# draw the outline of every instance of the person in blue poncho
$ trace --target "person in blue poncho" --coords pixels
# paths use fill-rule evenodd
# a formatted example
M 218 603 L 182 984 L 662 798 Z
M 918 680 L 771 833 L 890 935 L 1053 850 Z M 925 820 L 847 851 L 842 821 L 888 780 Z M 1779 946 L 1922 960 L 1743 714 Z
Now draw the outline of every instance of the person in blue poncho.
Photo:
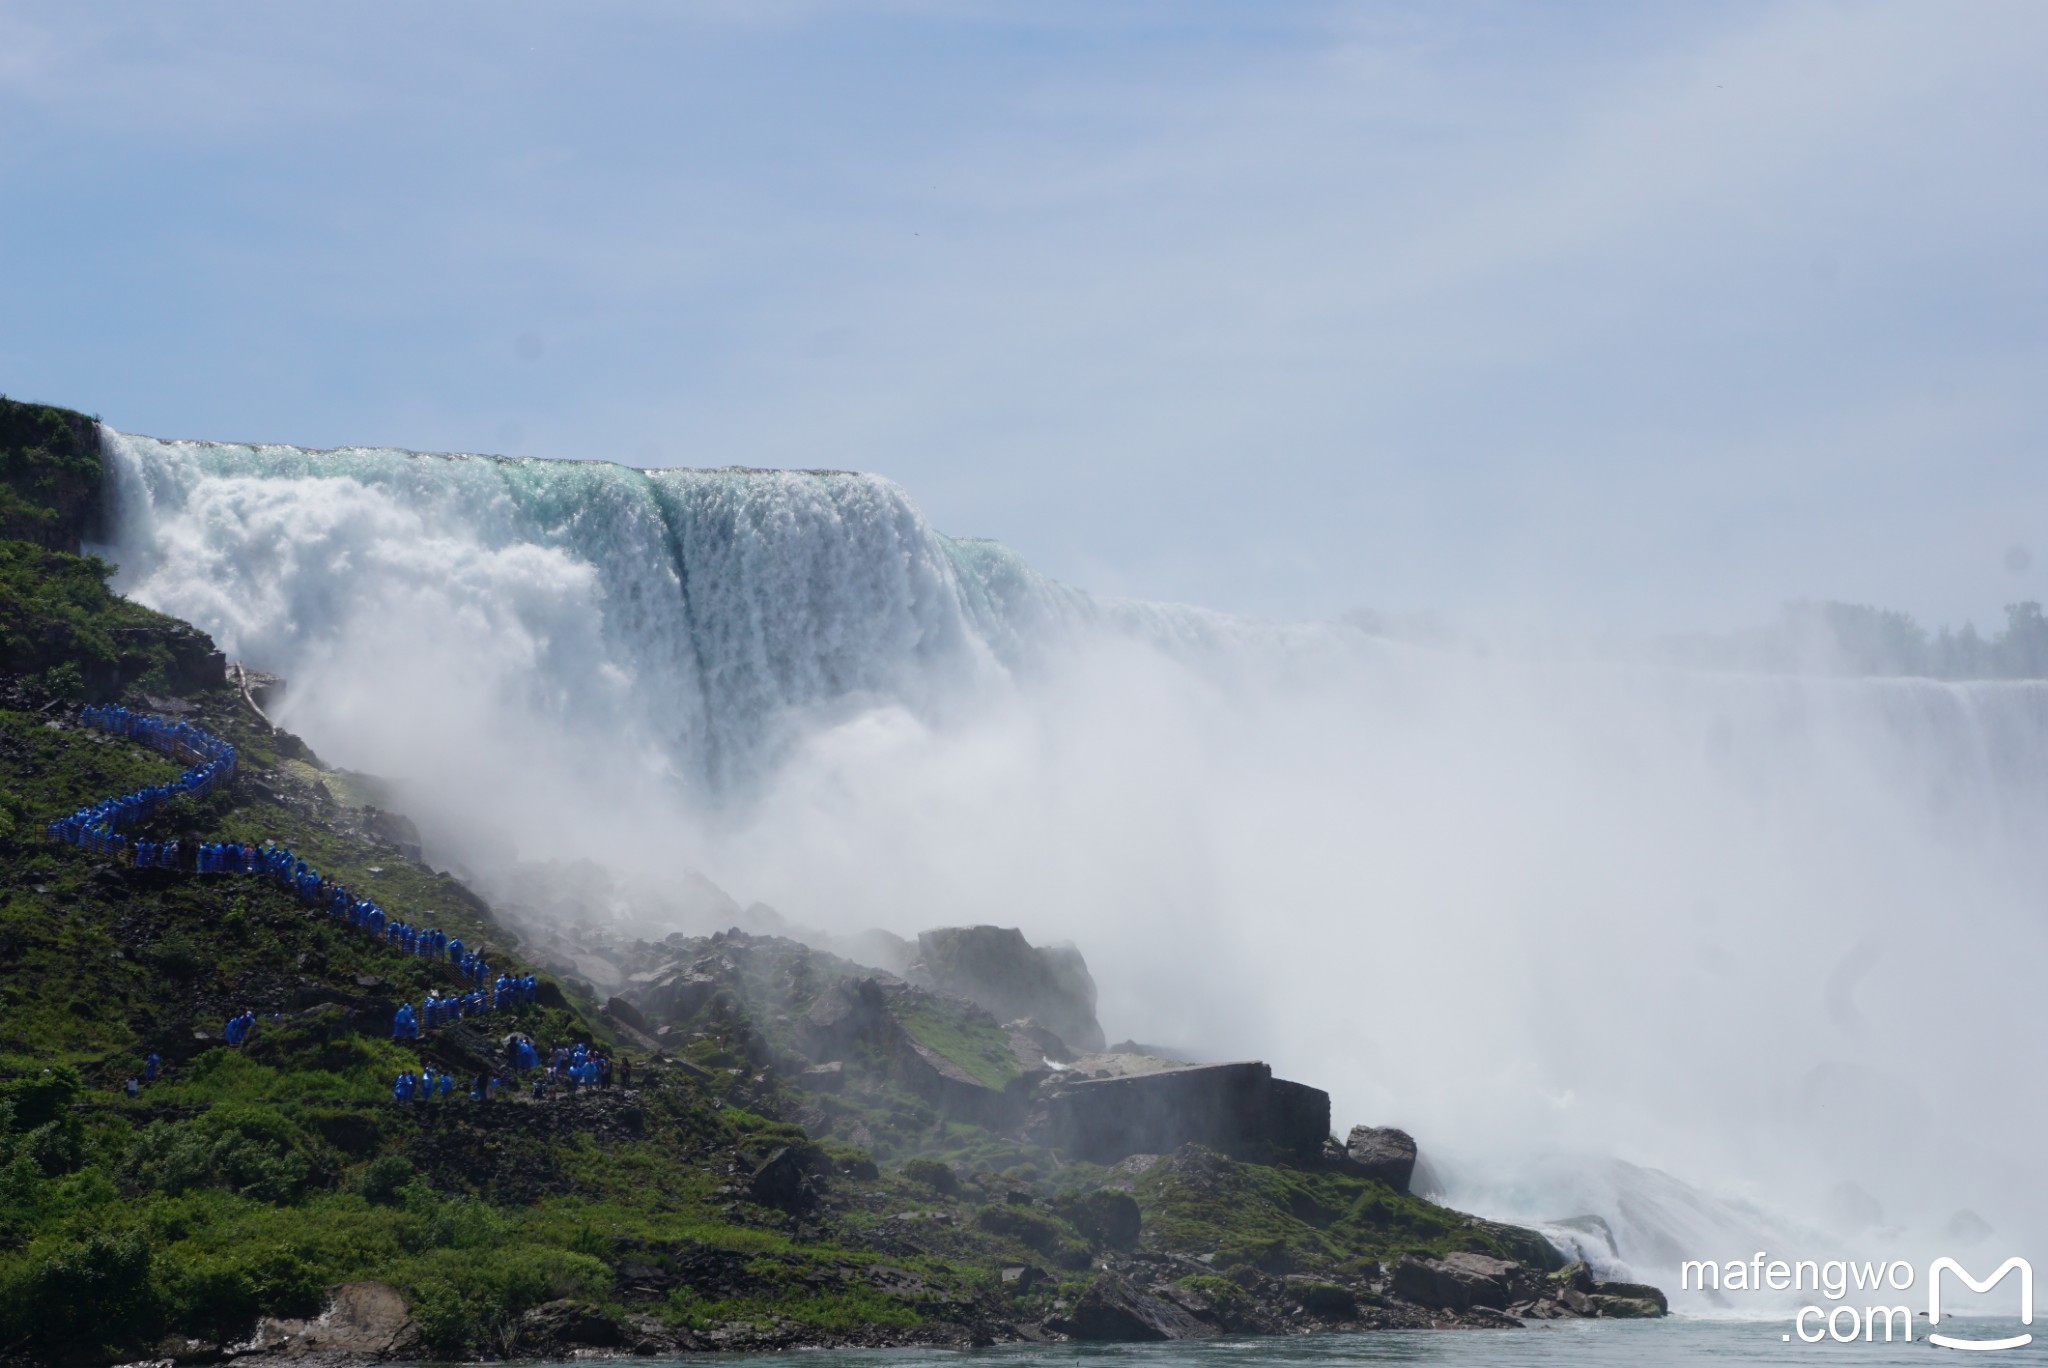
M 143 1077 L 148 1081 L 153 1081 L 158 1077 L 161 1070 L 161 1059 L 157 1053 L 151 1052 L 146 1057 Z

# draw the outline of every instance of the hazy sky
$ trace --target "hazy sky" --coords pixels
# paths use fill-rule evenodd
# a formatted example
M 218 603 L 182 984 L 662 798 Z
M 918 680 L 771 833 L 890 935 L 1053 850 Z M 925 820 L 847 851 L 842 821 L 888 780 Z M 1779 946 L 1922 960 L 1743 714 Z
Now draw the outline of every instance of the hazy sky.
M 1475 624 L 1545 610 L 1584 624 L 1725 626 L 1765 619 L 1790 596 L 1850 597 L 1954 621 L 2048 589 L 2048 8 L 2036 3 L 1617 4 L 911 3 L 104 5 L 0 4 L 0 391 L 79 406 L 153 435 L 496 451 L 659 464 L 821 465 L 879 470 L 904 484 L 942 531 L 1000 537 L 1048 572 L 1091 588 L 1282 616 L 1434 608 Z

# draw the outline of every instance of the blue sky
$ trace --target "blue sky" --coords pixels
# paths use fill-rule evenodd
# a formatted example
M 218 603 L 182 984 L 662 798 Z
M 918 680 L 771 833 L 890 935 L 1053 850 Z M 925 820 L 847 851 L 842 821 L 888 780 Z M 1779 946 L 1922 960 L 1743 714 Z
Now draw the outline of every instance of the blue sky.
M 1286 617 L 1429 608 L 1480 627 L 1538 616 L 1586 628 L 1743 625 L 1794 597 L 1847 597 L 1980 624 L 2048 584 L 2048 10 L 2037 4 L 1451 5 L 910 3 L 99 5 L 11 2 L 0 10 L 0 391 L 75 405 L 152 435 L 511 452 L 656 464 L 814 465 L 879 470 L 904 484 L 942 531 L 1000 537 L 1048 572 L 1088 587 Z

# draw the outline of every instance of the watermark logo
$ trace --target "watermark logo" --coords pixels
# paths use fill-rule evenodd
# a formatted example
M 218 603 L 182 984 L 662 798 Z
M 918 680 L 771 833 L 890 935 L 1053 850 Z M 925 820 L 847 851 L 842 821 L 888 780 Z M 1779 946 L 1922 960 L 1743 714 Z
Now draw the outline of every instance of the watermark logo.
M 1930 1327 L 1940 1321 L 1941 1273 L 1952 1270 L 1972 1291 L 1985 1293 L 2016 1269 L 2020 1276 L 2021 1324 L 2031 1325 L 2033 1316 L 2033 1286 L 2031 1265 L 2020 1257 L 2009 1258 L 1987 1279 L 1980 1282 L 1952 1258 L 1942 1257 L 1930 1264 L 1928 1272 L 1929 1298 L 1928 1316 Z M 2004 1339 L 1992 1341 L 1967 1339 L 1932 1333 L 1928 1337 L 1930 1342 L 1946 1348 L 1970 1350 L 2000 1350 L 2020 1347 L 2031 1343 L 2031 1332 Z
M 1916 1281 L 1916 1269 L 1907 1261 L 1866 1262 L 1769 1259 L 1761 1250 L 1749 1262 L 1684 1261 L 1680 1266 L 1680 1290 L 1747 1291 L 1817 1291 L 1834 1306 L 1803 1305 L 1794 1318 L 1793 1331 L 1780 1337 L 1789 1343 L 1795 1335 L 1805 1343 L 1875 1341 L 1881 1326 L 1883 1341 L 1913 1341 L 1913 1313 L 1909 1305 L 1852 1304 L 1851 1291 L 1875 1293 L 1911 1291 Z M 1987 1293 L 2013 1272 L 2018 1272 L 2022 1325 L 2033 1324 L 2033 1275 L 2029 1261 L 2012 1256 L 1981 1281 L 1951 1257 L 1934 1259 L 1927 1267 L 1927 1342 L 1952 1350 L 1993 1351 L 2018 1348 L 2032 1343 L 2032 1332 L 1991 1340 L 1933 1332 L 1942 1319 L 1942 1274 L 1951 1272 L 1974 1293 Z

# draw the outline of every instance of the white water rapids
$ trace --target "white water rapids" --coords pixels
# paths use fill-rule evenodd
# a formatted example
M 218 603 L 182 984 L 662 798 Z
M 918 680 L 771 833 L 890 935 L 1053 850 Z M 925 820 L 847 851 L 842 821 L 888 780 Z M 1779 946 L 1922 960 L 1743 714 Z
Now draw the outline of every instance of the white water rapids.
M 1402 1124 L 1417 1134 L 1455 1200 L 1521 1220 L 1600 1214 L 1616 1232 L 1612 1261 L 1672 1287 L 1674 1257 L 1733 1258 L 1825 1228 L 1823 1255 L 1923 1258 L 1987 1221 L 2000 1258 L 2047 1228 L 2037 1190 L 2048 781 L 2048 687 L 1752 677 L 1430 652 L 1339 627 L 1262 625 L 1189 609 L 1102 600 L 1045 580 L 999 546 L 939 536 L 892 483 L 840 473 L 628 469 L 604 464 L 164 442 L 110 432 L 106 547 L 125 593 L 208 629 L 230 655 L 291 680 L 282 720 L 330 761 L 394 778 L 437 855 L 489 872 L 510 859 L 592 859 L 626 879 L 679 880 L 688 869 L 832 933 L 992 921 L 1081 945 L 1102 987 L 1106 1030 L 1218 1057 L 1258 1056 L 1333 1093 L 1337 1123 Z

